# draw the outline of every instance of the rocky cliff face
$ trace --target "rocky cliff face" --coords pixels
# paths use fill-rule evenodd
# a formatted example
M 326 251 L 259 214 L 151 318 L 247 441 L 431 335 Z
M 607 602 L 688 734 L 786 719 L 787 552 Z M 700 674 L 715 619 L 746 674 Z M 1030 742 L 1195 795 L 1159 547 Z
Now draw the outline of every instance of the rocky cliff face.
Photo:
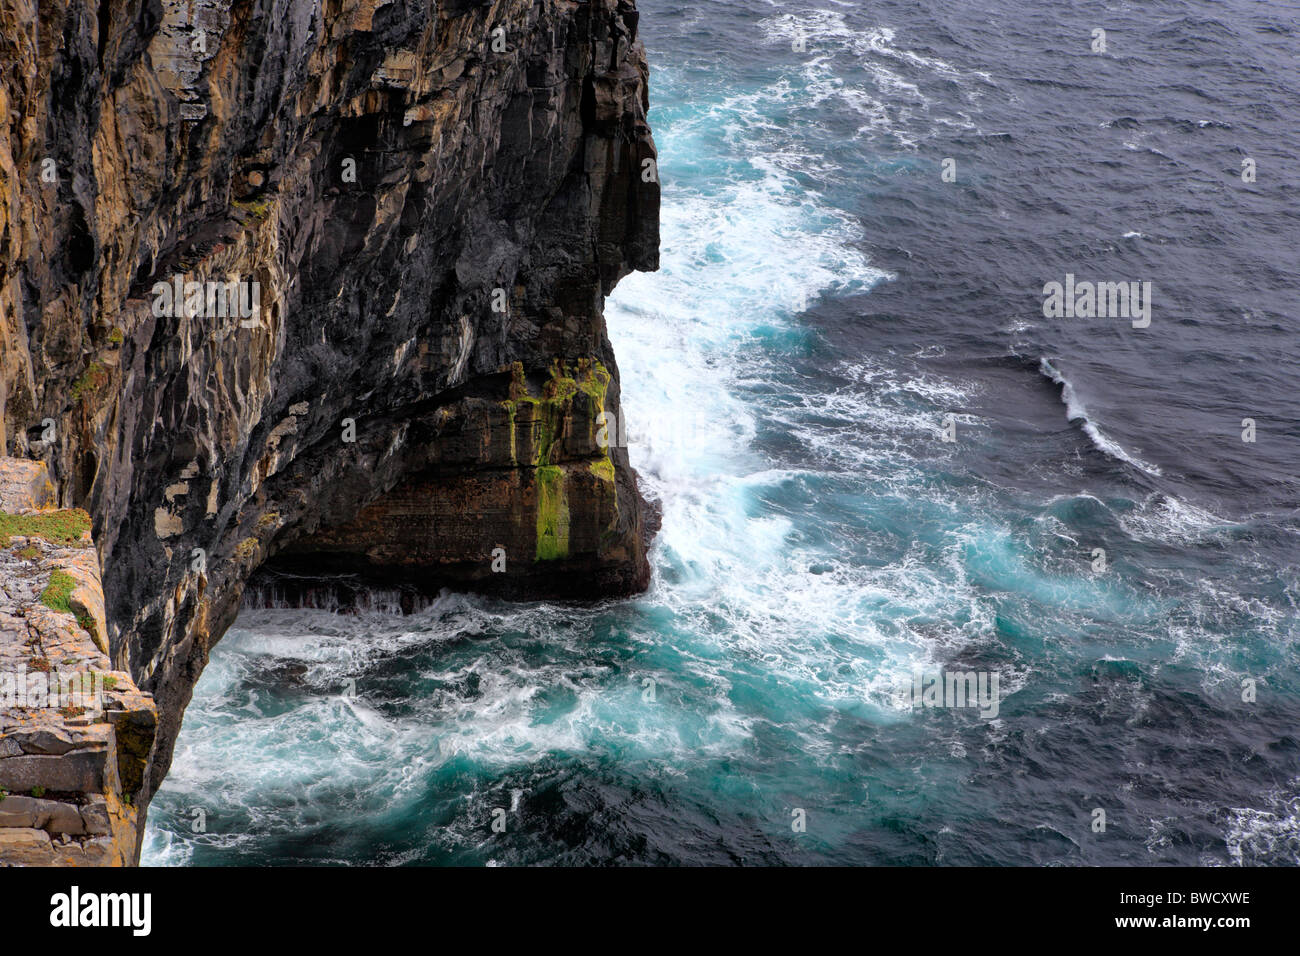
M 523 595 L 597 596 L 645 587 L 646 518 L 625 450 L 603 440 L 621 416 L 618 371 L 602 322 L 603 298 L 627 271 L 657 267 L 659 191 L 647 111 L 647 69 L 630 0 L 0 0 L 0 436 L 5 454 L 45 461 L 61 506 L 86 509 L 102 565 L 109 656 L 158 702 L 157 740 L 134 804 L 141 812 L 166 771 L 182 714 L 211 649 L 236 615 L 248 577 L 269 561 L 294 570 L 359 570 L 377 580 L 463 584 Z

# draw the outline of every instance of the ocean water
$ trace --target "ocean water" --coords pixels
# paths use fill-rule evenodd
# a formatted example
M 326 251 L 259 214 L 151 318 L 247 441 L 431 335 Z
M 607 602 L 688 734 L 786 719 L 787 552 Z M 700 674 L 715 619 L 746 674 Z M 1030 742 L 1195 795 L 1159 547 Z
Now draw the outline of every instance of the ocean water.
M 1249 0 L 1128 2 L 640 0 L 664 190 L 662 271 L 626 278 L 607 306 L 642 488 L 664 511 L 649 594 L 593 607 L 504 603 L 452 592 L 410 617 L 378 610 L 347 616 L 317 610 L 247 609 L 215 651 L 186 716 L 171 773 L 151 808 L 144 862 L 164 865 L 413 864 L 1294 865 L 1300 863 L 1300 390 L 1300 5 Z M 1151 282 L 1151 320 L 1044 317 L 1044 283 L 1087 280 Z M 997 708 L 915 706 L 912 682 L 955 671 L 998 678 Z

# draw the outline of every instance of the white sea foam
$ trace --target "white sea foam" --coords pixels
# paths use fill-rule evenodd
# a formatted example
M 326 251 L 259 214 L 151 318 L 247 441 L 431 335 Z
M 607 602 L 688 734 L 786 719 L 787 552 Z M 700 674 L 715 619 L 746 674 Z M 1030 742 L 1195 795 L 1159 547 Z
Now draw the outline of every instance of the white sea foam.
M 1300 866 L 1300 795 L 1296 792 L 1300 782 L 1298 778 L 1284 791 L 1274 791 L 1265 795 L 1267 808 L 1232 808 L 1227 811 L 1228 821 L 1224 840 L 1229 857 L 1237 866 L 1286 863 Z
M 1150 540 L 1173 541 L 1186 544 L 1212 539 L 1241 526 L 1216 515 L 1206 508 L 1192 504 L 1175 496 L 1157 493 L 1147 497 L 1137 508 L 1121 517 L 1120 522 L 1125 531 L 1134 537 Z
M 1113 458 L 1131 465 L 1153 476 L 1159 476 L 1163 473 L 1159 467 L 1130 453 L 1118 443 L 1104 433 L 1089 416 L 1086 408 L 1078 396 L 1073 384 L 1060 373 L 1047 358 L 1042 358 L 1040 364 L 1042 373 L 1060 386 L 1068 420 L 1072 422 L 1077 422 L 1096 448 Z
M 801 332 L 795 316 L 820 298 L 858 292 L 888 278 L 858 251 L 865 241 L 858 227 L 795 177 L 798 150 L 754 151 L 770 132 L 767 115 L 844 92 L 820 82 L 797 85 L 783 79 L 764 90 L 729 96 L 720 112 L 730 117 L 719 138 L 709 139 L 716 111 L 709 109 L 664 140 L 663 266 L 659 274 L 625 278 L 607 304 L 607 319 L 622 371 L 625 409 L 633 433 L 654 436 L 655 428 L 705 407 L 712 415 L 693 446 L 662 456 L 653 440 L 632 445 L 631 456 L 649 492 L 663 503 L 663 523 L 656 546 L 656 586 L 647 600 L 663 604 L 695 639 L 747 660 L 789 689 L 789 697 L 858 706 L 868 699 L 888 713 L 896 709 L 895 691 L 916 666 L 935 666 L 934 650 L 979 640 L 991 623 L 978 612 L 957 628 L 946 629 L 947 609 L 974 603 L 963 583 L 926 566 L 920 554 L 896 566 L 866 567 L 856 555 L 832 556 L 800 541 L 803 515 L 792 518 L 770 511 L 773 493 L 828 473 L 770 468 L 752 446 L 759 427 L 775 428 L 810 453 L 866 483 L 896 481 L 907 445 L 939 429 L 937 410 L 969 399 L 970 389 L 925 373 L 904 376 L 866 357 L 839 370 L 852 384 L 838 392 L 794 390 L 796 405 L 770 394 L 786 372 L 769 366 L 770 338 Z M 672 174 L 674 154 L 687 142 L 691 146 L 692 188 L 678 185 Z M 769 385 L 761 412 L 742 398 L 748 386 Z M 735 143 L 747 143 L 748 162 L 741 167 L 721 157 Z M 727 672 L 723 663 L 703 660 L 714 681 Z M 716 158 L 719 175 L 700 177 Z
M 860 136 L 887 136 L 898 147 L 912 149 L 938 132 L 938 127 L 963 130 L 978 129 L 973 118 L 966 112 L 927 98 L 919 85 L 923 78 L 940 77 L 956 84 L 968 106 L 977 102 L 983 85 L 993 83 L 991 75 L 980 71 L 964 71 L 941 59 L 896 45 L 894 29 L 879 25 L 864 30 L 851 26 L 845 12 L 824 9 L 770 17 L 759 22 L 767 42 L 787 46 L 801 37 L 808 49 L 801 53 L 800 84 L 810 100 L 805 104 L 823 109 L 829 102 L 855 113 L 866 122 L 857 130 Z M 856 68 L 845 70 L 845 56 L 856 60 Z

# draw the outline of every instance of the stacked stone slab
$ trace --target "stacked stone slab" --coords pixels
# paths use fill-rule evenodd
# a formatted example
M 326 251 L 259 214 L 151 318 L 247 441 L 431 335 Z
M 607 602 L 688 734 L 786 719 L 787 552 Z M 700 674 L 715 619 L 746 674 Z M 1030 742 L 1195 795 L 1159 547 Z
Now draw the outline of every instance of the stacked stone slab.
M 0 539 L 0 588 L 0 865 L 129 865 L 138 861 L 138 807 L 145 804 L 146 771 L 158 722 L 153 698 L 141 692 L 127 672 L 113 669 L 108 654 L 99 561 L 89 532 L 51 534 L 49 526 L 78 531 L 78 514 L 52 508 L 54 491 L 44 463 L 0 457 Z M 51 584 L 63 574 L 63 593 L 52 597 Z

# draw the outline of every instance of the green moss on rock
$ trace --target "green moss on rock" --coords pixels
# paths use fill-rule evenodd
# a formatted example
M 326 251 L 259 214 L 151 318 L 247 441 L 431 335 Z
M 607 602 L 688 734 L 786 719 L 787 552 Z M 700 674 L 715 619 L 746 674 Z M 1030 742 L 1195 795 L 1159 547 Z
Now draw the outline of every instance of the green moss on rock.
M 268 218 L 272 207 L 269 198 L 259 198 L 248 200 L 234 200 L 231 204 L 234 208 L 250 215 L 258 220 L 264 220 Z
M 546 465 L 536 468 L 537 492 L 537 522 L 536 561 L 552 560 L 567 557 L 569 553 L 569 524 L 570 516 L 564 489 L 565 478 L 563 470 L 559 466 Z
M 517 361 L 510 366 L 509 397 L 499 403 L 505 411 L 510 434 L 511 463 L 534 466 L 537 497 L 535 560 L 542 561 L 568 558 L 570 517 L 565 486 L 565 472 L 556 462 L 558 446 L 566 428 L 581 428 L 585 417 L 591 443 L 595 443 L 598 416 L 604 411 L 611 374 L 601 363 L 588 357 L 571 361 L 553 360 L 539 395 L 530 390 L 523 364 Z M 588 463 L 591 474 L 613 485 L 616 477 L 615 467 L 606 450 L 602 457 Z M 521 425 L 531 431 L 531 460 L 520 463 L 517 431 Z M 574 400 L 580 393 L 586 397 L 575 409 Z
M 599 362 L 584 358 L 571 363 L 554 359 L 540 396 L 531 393 L 522 364 L 516 361 L 510 368 L 509 398 L 500 403 L 506 412 L 510 430 L 511 460 L 517 464 L 517 427 L 522 406 L 531 406 L 534 414 L 523 417 L 523 423 L 536 426 L 536 439 L 531 464 L 536 466 L 553 464 L 553 449 L 566 417 L 570 416 L 572 400 L 580 391 L 589 397 L 588 429 L 594 443 L 595 420 L 603 410 L 611 373 Z

